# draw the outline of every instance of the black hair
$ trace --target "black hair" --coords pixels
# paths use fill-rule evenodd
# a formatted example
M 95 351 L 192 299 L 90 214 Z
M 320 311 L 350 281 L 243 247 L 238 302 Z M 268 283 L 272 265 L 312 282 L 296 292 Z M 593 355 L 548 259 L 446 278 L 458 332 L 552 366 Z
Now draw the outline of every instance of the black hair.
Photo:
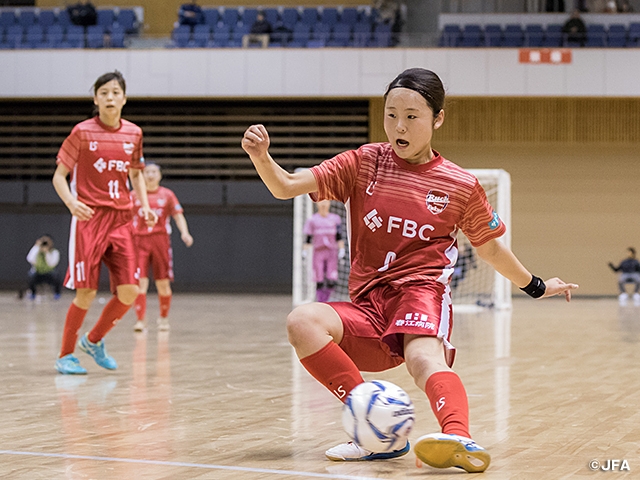
M 159 171 L 162 171 L 162 169 L 160 165 L 154 162 L 145 162 L 145 168 L 150 166 L 154 166 L 158 168 Z
M 116 80 L 126 95 L 126 83 L 122 73 L 117 70 L 112 71 L 114 72 L 109 72 L 102 75 L 94 82 L 93 89 L 94 95 L 96 95 L 99 88 L 112 80 Z
M 444 107 L 445 99 L 445 90 L 442 82 L 438 76 L 432 71 L 421 68 L 412 68 L 404 71 L 395 78 L 389 85 L 384 95 L 385 102 L 390 91 L 396 88 L 405 88 L 416 91 L 424 98 L 433 112 L 435 118 Z
M 634 257 L 636 256 L 636 252 L 635 248 L 631 247 L 629 247 L 628 250 Z

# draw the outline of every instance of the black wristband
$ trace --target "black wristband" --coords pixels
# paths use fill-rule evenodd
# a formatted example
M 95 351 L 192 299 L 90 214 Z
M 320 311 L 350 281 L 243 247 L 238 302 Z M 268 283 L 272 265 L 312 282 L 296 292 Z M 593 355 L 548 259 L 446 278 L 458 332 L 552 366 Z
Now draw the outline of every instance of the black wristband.
M 546 290 L 546 286 L 543 281 L 543 280 L 536 276 L 532 274 L 532 279 L 529 284 L 521 289 L 522 291 L 526 293 L 530 296 L 534 298 L 540 298 L 545 294 Z

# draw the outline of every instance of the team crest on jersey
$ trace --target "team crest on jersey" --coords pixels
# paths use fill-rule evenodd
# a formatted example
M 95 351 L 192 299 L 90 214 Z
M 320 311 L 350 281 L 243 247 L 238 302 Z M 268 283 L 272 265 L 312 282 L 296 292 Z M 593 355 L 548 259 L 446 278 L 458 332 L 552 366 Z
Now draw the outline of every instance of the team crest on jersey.
M 157 201 L 158 206 L 163 207 L 164 207 L 166 203 L 166 199 L 162 198 L 158 198 Z
M 449 196 L 447 193 L 435 190 L 430 190 L 426 197 L 426 205 L 429 211 L 436 215 L 442 213 L 449 203 Z
M 123 144 L 123 148 L 126 154 L 130 154 L 129 155 L 133 153 L 135 146 L 135 144 L 130 142 L 124 142 Z

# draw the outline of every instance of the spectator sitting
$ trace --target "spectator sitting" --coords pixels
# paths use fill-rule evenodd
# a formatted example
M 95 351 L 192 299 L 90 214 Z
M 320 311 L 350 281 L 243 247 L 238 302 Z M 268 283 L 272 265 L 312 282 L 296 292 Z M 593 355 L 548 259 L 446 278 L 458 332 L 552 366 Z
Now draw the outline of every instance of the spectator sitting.
M 86 27 L 85 26 L 95 25 L 97 22 L 97 12 L 95 6 L 88 0 L 80 0 L 77 4 L 71 5 L 67 8 L 71 22 L 75 25 Z
M 618 9 L 617 4 L 615 0 L 610 0 L 606 2 L 605 13 L 617 13 Z
M 574 45 L 584 46 L 586 38 L 586 26 L 580 16 L 580 11 L 576 8 L 568 21 L 563 25 L 562 31 L 569 46 L 576 46 Z
M 247 48 L 250 43 L 260 43 L 263 49 L 268 46 L 270 34 L 273 32 L 272 26 L 268 20 L 266 20 L 264 13 L 260 11 L 257 15 L 255 22 L 252 26 L 249 34 L 243 36 L 242 43 L 243 48 Z
M 197 0 L 192 0 L 192 2 L 183 4 L 180 6 L 178 14 L 179 16 L 179 24 L 193 26 L 199 24 L 205 23 L 205 17 L 201 7 L 197 4 Z
M 629 0 L 622 0 L 618 9 L 619 13 L 630 13 L 634 12 L 634 8 L 630 4 Z
M 28 275 L 28 281 L 30 292 L 30 298 L 35 299 L 37 285 L 45 283 L 51 285 L 54 291 L 54 298 L 59 299 L 61 290 L 61 283 L 59 277 L 55 271 L 60 259 L 60 254 L 58 250 L 54 248 L 54 244 L 50 235 L 45 235 L 37 239 L 27 256 L 27 261 L 32 265 Z

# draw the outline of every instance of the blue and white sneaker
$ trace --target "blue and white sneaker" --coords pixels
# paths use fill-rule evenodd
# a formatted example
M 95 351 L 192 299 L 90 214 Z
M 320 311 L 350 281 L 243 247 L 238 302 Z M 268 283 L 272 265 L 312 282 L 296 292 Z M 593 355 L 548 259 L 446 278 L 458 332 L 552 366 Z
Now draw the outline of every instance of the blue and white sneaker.
M 469 473 L 474 473 L 483 472 L 489 465 L 491 460 L 490 456 L 485 449 L 476 444 L 472 439 L 454 434 L 435 433 L 435 434 L 424 435 L 417 440 L 414 446 L 414 451 L 418 459 L 427 464 L 436 468 L 442 468 L 455 467 L 463 469 Z
M 82 375 L 87 374 L 87 370 L 81 366 L 79 360 L 72 354 L 69 354 L 57 359 L 55 363 L 55 367 L 58 372 L 62 374 L 77 375 Z
M 101 340 L 95 344 L 90 342 L 88 339 L 88 332 L 78 341 L 78 348 L 89 355 L 92 356 L 98 365 L 106 369 L 114 370 L 118 367 L 115 359 L 107 354 L 104 340 Z
M 409 452 L 410 448 L 409 442 L 401 449 L 389 452 L 376 453 L 367 450 L 352 442 L 348 442 L 336 446 L 326 451 L 325 454 L 327 458 L 333 461 L 366 461 L 391 459 L 403 456 Z

